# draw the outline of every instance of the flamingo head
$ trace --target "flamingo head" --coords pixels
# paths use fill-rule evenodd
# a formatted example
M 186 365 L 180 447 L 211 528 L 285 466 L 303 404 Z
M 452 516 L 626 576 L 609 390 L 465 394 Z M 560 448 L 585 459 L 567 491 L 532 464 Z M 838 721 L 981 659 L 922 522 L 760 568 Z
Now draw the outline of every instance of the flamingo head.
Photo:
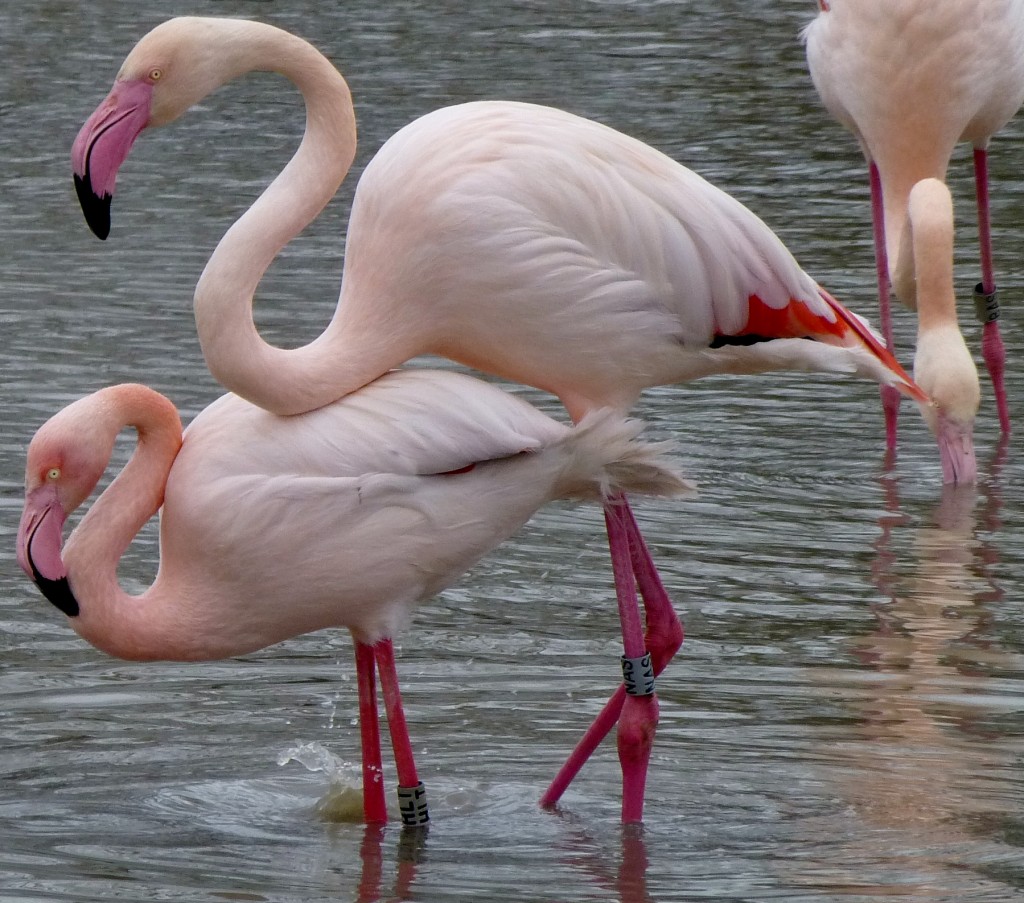
M 112 441 L 107 441 L 95 425 L 97 411 L 87 398 L 70 405 L 49 420 L 37 432 L 29 446 L 27 457 L 24 506 L 17 536 L 17 556 L 19 564 L 48 600 L 70 617 L 78 615 L 79 607 L 69 583 L 67 569 L 62 558 L 63 528 L 68 516 L 87 499 L 101 478 L 112 451 Z
M 939 450 L 944 483 L 964 485 L 976 483 L 977 469 L 973 441 L 973 426 L 980 402 L 980 387 L 976 368 L 957 325 L 950 325 L 919 332 L 914 371 L 915 379 L 932 400 L 932 406 L 922 407 L 926 422 L 935 436 Z
M 251 67 L 248 53 L 254 46 L 250 27 L 259 25 L 238 20 L 194 17 L 181 17 L 164 22 L 144 36 L 127 56 L 108 95 L 81 127 L 71 150 L 75 187 L 87 222 L 99 239 L 106 239 L 110 229 L 110 209 L 117 173 L 143 129 L 170 123 L 217 87 Z

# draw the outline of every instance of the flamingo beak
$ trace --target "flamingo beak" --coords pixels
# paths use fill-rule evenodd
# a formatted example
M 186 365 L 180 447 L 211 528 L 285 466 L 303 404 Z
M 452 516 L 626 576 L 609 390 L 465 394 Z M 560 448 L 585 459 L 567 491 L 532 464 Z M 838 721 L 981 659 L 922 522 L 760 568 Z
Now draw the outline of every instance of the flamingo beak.
M 75 187 L 86 221 L 98 238 L 106 239 L 110 230 L 110 207 L 119 168 L 127 157 L 135 140 L 149 122 L 153 85 L 147 80 L 116 81 L 108 95 L 81 128 L 74 142 L 71 153 Z
M 940 412 L 936 421 L 935 433 L 940 455 L 944 484 L 967 485 L 975 484 L 977 478 L 977 466 L 973 443 L 973 424 L 969 423 L 965 426 L 949 419 Z
M 56 488 L 50 485 L 45 485 L 27 494 L 17 536 L 17 556 L 20 566 L 36 584 L 45 597 L 66 615 L 73 617 L 79 615 L 79 605 L 71 590 L 66 569 L 61 557 L 63 531 L 66 515 L 57 497 Z

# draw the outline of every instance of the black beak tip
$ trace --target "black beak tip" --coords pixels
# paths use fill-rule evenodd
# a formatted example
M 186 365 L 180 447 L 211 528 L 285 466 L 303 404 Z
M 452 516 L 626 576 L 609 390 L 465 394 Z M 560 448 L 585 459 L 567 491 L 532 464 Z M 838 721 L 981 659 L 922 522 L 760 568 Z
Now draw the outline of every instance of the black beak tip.
M 33 579 L 43 596 L 68 617 L 77 617 L 80 612 L 79 604 L 70 587 L 69 580 L 65 577 L 54 580 L 45 578 L 35 570 Z
M 110 230 L 110 210 L 112 198 L 107 194 L 99 196 L 93 192 L 87 172 L 85 178 L 74 173 L 74 182 L 78 198 L 87 223 L 93 232 L 99 239 L 104 240 L 108 237 Z
M 78 616 L 80 611 L 79 604 L 72 591 L 67 576 L 54 579 L 47 578 L 40 573 L 32 559 L 31 544 L 28 549 L 28 565 L 31 569 L 31 578 L 45 598 L 66 615 L 70 617 Z

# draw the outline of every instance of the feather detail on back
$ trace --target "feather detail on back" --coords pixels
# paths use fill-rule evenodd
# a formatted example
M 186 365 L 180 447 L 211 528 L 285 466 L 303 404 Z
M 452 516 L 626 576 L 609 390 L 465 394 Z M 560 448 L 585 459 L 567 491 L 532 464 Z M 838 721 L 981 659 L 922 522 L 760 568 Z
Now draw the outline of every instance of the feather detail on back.
M 560 490 L 562 496 L 571 498 L 605 500 L 617 494 L 642 494 L 669 497 L 685 494 L 695 489 L 694 484 L 682 477 L 672 463 L 664 456 L 675 448 L 672 442 L 641 442 L 638 438 L 645 425 L 637 420 L 626 420 L 609 408 L 587 414 L 563 442 L 571 457 L 564 470 Z

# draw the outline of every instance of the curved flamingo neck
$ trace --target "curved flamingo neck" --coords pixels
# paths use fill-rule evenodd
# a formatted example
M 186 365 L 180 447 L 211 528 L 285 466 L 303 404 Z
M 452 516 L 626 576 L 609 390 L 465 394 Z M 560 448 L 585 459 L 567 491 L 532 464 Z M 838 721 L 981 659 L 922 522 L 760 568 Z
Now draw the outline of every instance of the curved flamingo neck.
M 959 329 L 953 280 L 954 220 L 952 198 L 946 185 L 937 179 L 925 179 L 916 184 L 910 194 L 905 240 L 911 244 L 916 267 L 918 332 L 915 359 L 915 379 L 934 401 L 940 416 L 968 428 L 975 416 L 980 402 L 980 390 L 976 368 Z
M 305 134 L 295 155 L 256 202 L 233 224 L 218 244 L 197 285 L 194 301 L 195 316 L 201 347 L 211 372 L 224 386 L 262 407 L 278 413 L 301 413 L 345 395 L 346 389 L 335 391 L 331 386 L 345 382 L 345 359 L 331 351 L 328 332 L 307 346 L 292 350 L 277 349 L 262 340 L 253 322 L 252 303 L 257 286 L 280 249 L 315 219 L 341 186 L 354 158 L 356 146 L 355 117 L 348 85 L 334 66 L 307 42 L 279 30 L 266 28 L 248 46 L 245 71 L 271 70 L 293 81 L 305 100 L 307 114 Z M 380 374 L 357 375 L 352 390 Z M 225 81 L 239 73 L 225 72 Z
M 937 328 L 951 325 L 958 328 L 953 268 L 954 246 L 954 218 L 952 200 L 948 188 L 938 179 L 925 179 L 916 184 L 909 195 L 902 244 L 908 246 L 912 255 L 915 272 L 919 334 Z
M 959 134 L 948 128 L 936 131 L 934 127 L 901 128 L 900 123 L 887 120 L 883 128 L 875 128 L 863 141 L 869 155 L 877 168 L 881 185 L 886 246 L 891 284 L 898 300 L 911 307 L 915 306 L 917 292 L 915 255 L 908 222 L 910 199 L 915 186 L 925 180 L 945 180 L 948 162 Z
M 112 449 L 117 434 L 125 427 L 134 427 L 138 433 L 138 444 L 129 462 L 94 503 L 69 538 L 61 552 L 72 588 L 80 604 L 80 614 L 70 622 L 83 638 L 108 654 L 127 659 L 174 658 L 173 601 L 158 590 L 157 583 L 140 596 L 131 596 L 119 586 L 117 567 L 128 546 L 162 504 L 167 478 L 182 441 L 181 421 L 175 408 L 166 398 L 141 386 L 116 386 L 103 392 L 105 404 L 96 406 L 96 430 Z

